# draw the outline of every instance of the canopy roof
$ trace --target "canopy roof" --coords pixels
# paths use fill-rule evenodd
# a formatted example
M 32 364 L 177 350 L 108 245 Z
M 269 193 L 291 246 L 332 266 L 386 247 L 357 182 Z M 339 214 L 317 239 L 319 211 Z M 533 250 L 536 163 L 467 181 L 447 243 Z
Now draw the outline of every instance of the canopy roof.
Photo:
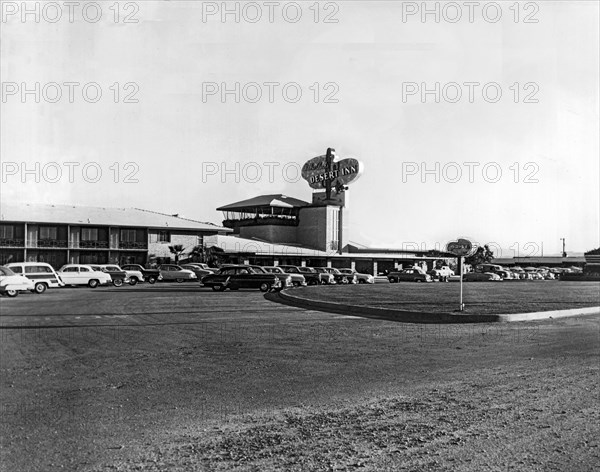
M 310 203 L 280 194 L 271 194 L 259 196 L 246 200 L 234 203 L 217 208 L 218 211 L 248 212 L 252 212 L 258 208 L 269 208 L 273 207 L 282 208 L 298 208 L 308 206 Z

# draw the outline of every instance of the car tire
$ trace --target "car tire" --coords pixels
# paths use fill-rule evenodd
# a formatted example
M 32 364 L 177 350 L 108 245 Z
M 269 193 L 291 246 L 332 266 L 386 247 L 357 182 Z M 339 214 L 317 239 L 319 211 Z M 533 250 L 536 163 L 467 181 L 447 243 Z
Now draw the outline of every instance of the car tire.
M 95 279 L 91 279 L 93 280 L 89 280 L 88 285 L 91 288 L 97 288 L 99 284 L 99 281 Z
M 363 284 L 367 282 L 363 279 L 359 279 L 358 282 L 359 284 Z
M 184 281 L 184 279 L 182 278 L 177 278 L 174 280 L 178 283 L 183 283 Z
M 424 282 L 420 279 L 415 279 L 415 282 L 417 283 L 421 283 Z
M 347 284 L 349 283 L 348 279 L 344 277 L 343 279 L 342 277 L 342 284 Z
M 264 282 L 265 283 L 261 283 L 260 287 L 260 291 L 263 292 L 267 292 L 271 290 L 271 285 L 270 283 Z
M 6 290 L 5 292 L 7 296 L 13 298 L 18 296 L 18 290 Z
M 137 285 L 138 281 L 138 278 L 136 277 L 132 277 L 129 282 L 129 284 L 133 286 Z
M 218 291 L 223 292 L 227 289 L 227 286 L 225 285 L 219 285 L 218 287 Z
M 390 283 L 397 283 L 398 281 L 398 279 L 397 279 L 393 277 L 389 279 Z
M 112 282 L 115 287 L 119 287 L 123 285 L 123 279 L 116 279 L 112 281 Z
M 36 283 L 35 285 L 34 292 L 37 294 L 41 294 L 45 292 L 47 288 L 46 284 L 42 283 Z
M 156 277 L 150 276 L 147 281 L 148 281 L 149 284 L 155 284 L 157 281 Z
M 314 279 L 310 279 L 308 282 L 308 285 L 313 286 L 318 285 L 318 281 Z
M 221 286 L 222 285 L 214 285 L 211 287 L 213 291 L 219 291 L 219 290 Z

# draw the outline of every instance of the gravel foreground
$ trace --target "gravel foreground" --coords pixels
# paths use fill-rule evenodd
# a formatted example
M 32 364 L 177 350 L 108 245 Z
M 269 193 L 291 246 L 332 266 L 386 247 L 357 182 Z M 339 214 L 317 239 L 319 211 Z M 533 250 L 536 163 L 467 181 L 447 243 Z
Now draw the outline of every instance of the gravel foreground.
M 260 414 L 235 415 L 235 409 L 228 412 L 230 416 L 197 430 L 169 434 L 161 445 L 144 450 L 139 455 L 90 470 L 101 471 L 280 471 L 332 471 L 336 470 L 389 471 L 403 470 L 410 471 L 593 471 L 600 461 L 600 411 L 597 386 L 598 367 L 589 363 L 578 367 L 576 373 L 563 368 L 532 372 L 525 366 L 518 367 L 512 374 L 501 368 L 488 370 L 469 382 L 451 382 L 405 396 L 401 395 L 358 402 L 343 400 L 347 406 L 330 409 L 307 406 Z M 578 379 L 575 386 L 571 381 L 573 375 Z M 123 448 L 124 456 L 130 454 Z

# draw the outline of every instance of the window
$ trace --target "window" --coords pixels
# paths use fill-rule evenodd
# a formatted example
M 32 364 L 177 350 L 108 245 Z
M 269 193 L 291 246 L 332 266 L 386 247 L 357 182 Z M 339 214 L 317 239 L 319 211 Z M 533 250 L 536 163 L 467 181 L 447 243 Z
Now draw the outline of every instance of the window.
M 158 242 L 165 242 L 169 243 L 171 242 L 170 233 L 167 231 L 159 231 L 158 234 Z
M 0 225 L 0 239 L 12 239 L 14 236 L 14 227 L 9 225 Z
M 120 233 L 122 243 L 123 242 L 136 242 L 136 230 L 132 229 L 122 229 Z
M 57 238 L 57 227 L 41 226 L 40 229 L 40 239 L 47 239 L 56 240 Z
M 84 267 L 80 267 L 79 270 L 81 272 L 89 272 L 90 270 L 88 268 Z
M 78 272 L 78 271 L 77 267 L 68 267 L 64 269 L 63 272 Z
M 96 228 L 82 228 L 81 239 L 83 241 L 97 241 L 98 239 L 98 229 Z
M 14 273 L 18 274 L 22 274 L 23 272 L 22 267 L 18 266 L 15 266 L 10 268 Z
M 26 274 L 37 273 L 51 273 L 52 271 L 49 267 L 45 266 L 26 266 L 25 268 L 25 272 Z

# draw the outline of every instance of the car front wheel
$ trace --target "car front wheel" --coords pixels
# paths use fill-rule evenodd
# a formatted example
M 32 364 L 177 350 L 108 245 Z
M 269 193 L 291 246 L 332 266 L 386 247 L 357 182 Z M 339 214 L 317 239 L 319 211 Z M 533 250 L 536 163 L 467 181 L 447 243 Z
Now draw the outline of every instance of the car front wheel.
M 13 298 L 17 296 L 18 295 L 18 291 L 16 290 L 6 290 L 6 292 L 5 292 L 7 296 Z
M 157 280 L 156 277 L 149 277 L 147 281 L 151 284 L 155 284 Z
M 268 292 L 271 288 L 271 284 L 265 282 L 260 285 L 260 288 L 261 292 Z
M 38 283 L 36 284 L 34 289 L 35 293 L 40 294 L 44 293 L 46 291 L 47 287 L 44 283 Z
M 175 279 L 177 283 L 183 283 L 184 281 L 184 279 L 182 278 L 177 278 Z
M 137 284 L 138 282 L 138 281 L 137 277 L 132 277 L 129 282 L 129 284 L 133 286 Z
M 114 280 L 113 281 L 113 285 L 117 287 L 119 287 L 123 285 L 123 279 L 116 279 Z
M 99 281 L 95 279 L 93 279 L 88 282 L 88 286 L 91 288 L 97 288 L 99 284 Z

